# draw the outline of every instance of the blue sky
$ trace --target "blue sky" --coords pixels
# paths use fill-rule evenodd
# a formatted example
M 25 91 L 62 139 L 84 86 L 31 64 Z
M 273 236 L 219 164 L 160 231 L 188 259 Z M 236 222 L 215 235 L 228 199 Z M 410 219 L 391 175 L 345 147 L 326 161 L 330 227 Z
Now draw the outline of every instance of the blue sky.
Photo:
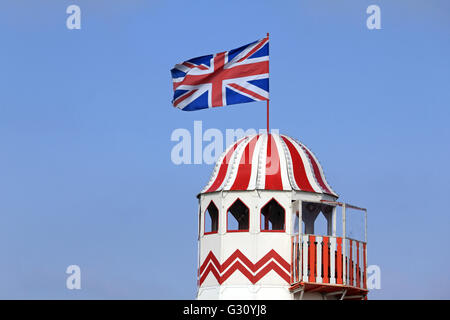
M 412 298 L 450 298 L 448 231 L 450 220 L 446 204 L 449 190 L 450 136 L 450 5 L 448 1 L 403 0 L 227 1 L 204 1 L 46 0 L 38 1 L 6 0 L 0 3 L 0 298 L 117 299 L 188 299 L 196 297 L 197 237 L 197 194 L 208 181 L 213 165 L 174 165 L 170 160 L 172 131 L 180 127 L 193 131 L 193 121 L 202 119 L 204 128 L 265 128 L 265 103 L 259 102 L 194 112 L 182 112 L 171 107 L 172 86 L 169 72 L 173 65 L 185 59 L 235 48 L 270 34 L 271 126 L 302 141 L 319 157 L 330 185 L 346 201 L 369 208 L 368 263 L 382 267 L 382 289 L 370 292 L 370 299 Z M 82 7 L 82 30 L 67 30 L 65 9 L 72 3 Z M 74 263 L 82 269 L 82 290 L 67 290 L 65 268 Z M 365 9 L 372 3 L 381 6 L 382 30 L 367 30 Z

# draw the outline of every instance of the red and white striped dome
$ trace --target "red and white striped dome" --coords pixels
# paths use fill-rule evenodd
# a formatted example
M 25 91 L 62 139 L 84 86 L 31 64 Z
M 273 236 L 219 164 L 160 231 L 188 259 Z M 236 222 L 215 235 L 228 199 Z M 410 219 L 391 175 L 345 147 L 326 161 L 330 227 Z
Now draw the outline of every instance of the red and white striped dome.
M 319 162 L 312 152 L 304 145 L 298 141 L 285 135 L 265 133 L 247 136 L 239 140 L 228 148 L 221 156 L 217 162 L 210 180 L 201 193 L 234 190 L 293 190 L 327 194 L 338 197 L 328 184 L 325 178 L 323 171 Z

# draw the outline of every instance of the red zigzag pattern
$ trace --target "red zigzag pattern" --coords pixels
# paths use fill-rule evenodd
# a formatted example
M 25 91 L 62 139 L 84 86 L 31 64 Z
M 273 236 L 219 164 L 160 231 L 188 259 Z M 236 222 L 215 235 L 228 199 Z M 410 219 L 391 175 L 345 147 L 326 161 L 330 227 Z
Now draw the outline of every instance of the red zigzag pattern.
M 237 269 L 254 284 L 256 283 L 270 271 L 273 270 L 288 283 L 290 283 L 290 264 L 272 249 L 254 265 L 241 251 L 237 250 L 222 264 L 216 258 L 212 251 L 210 251 L 201 266 L 199 270 L 200 277 L 199 281 L 200 285 L 203 283 L 209 273 L 212 273 L 220 284 L 227 280 Z M 258 270 L 264 265 L 266 266 L 259 271 Z M 276 260 L 279 264 L 275 263 Z M 269 261 L 272 259 L 275 261 Z M 265 265 L 268 261 L 269 263 Z M 279 265 L 283 267 L 282 269 Z

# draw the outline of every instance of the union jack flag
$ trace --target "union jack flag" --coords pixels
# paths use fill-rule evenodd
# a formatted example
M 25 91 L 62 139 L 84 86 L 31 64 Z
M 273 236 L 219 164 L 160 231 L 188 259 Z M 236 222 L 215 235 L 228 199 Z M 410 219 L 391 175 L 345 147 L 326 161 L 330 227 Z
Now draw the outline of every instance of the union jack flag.
M 269 100 L 269 37 L 262 39 L 233 50 L 194 58 L 177 65 L 171 70 L 173 81 L 174 96 L 172 101 L 173 106 L 186 111 L 190 111 L 256 101 Z

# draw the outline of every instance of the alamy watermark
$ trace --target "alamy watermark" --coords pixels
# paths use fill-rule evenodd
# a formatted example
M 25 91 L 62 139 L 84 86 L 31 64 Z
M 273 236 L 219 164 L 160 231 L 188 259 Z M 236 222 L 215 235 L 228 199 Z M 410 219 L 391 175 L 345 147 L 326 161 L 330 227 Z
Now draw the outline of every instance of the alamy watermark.
M 67 29 L 72 30 L 77 29 L 77 30 L 81 29 L 81 10 L 79 6 L 77 5 L 69 5 L 66 10 L 66 13 L 70 15 L 66 18 L 66 25 Z
M 366 21 L 366 25 L 369 30 L 373 30 L 375 29 L 377 30 L 381 29 L 381 10 L 379 6 L 377 5 L 369 5 L 366 10 L 366 13 L 370 15 L 367 19 Z
M 214 128 L 209 128 L 203 131 L 203 125 L 202 121 L 194 121 L 192 132 L 185 128 L 178 128 L 173 131 L 170 138 L 171 141 L 176 143 L 171 150 L 171 160 L 175 165 L 186 164 L 214 164 L 219 157 L 227 147 L 244 136 L 258 134 L 267 133 L 267 129 L 261 129 L 257 130 L 252 128 L 245 130 L 241 128 L 235 129 L 226 129 L 224 134 L 220 129 Z M 269 131 L 275 134 L 279 133 L 279 129 L 273 129 Z
M 66 25 L 67 29 L 72 30 L 81 30 L 81 8 L 77 5 L 73 4 L 66 7 L 66 12 L 69 16 L 66 19 Z M 366 25 L 369 30 L 377 30 L 381 29 L 381 10 L 378 5 L 372 4 L 367 7 L 366 12 L 369 15 L 366 20 Z
M 69 275 L 66 280 L 66 288 L 70 290 L 76 289 L 79 290 L 81 289 L 81 268 L 77 265 L 69 265 L 66 270 L 66 274 L 70 274 Z
M 81 288 L 81 268 L 77 265 L 71 265 L 67 267 L 66 272 L 69 275 L 66 280 L 66 288 L 70 290 L 75 290 L 73 289 L 80 290 Z M 367 276 L 367 289 L 372 290 L 376 289 L 377 290 L 381 289 L 381 268 L 377 265 L 371 265 L 366 268 Z
M 367 288 L 370 290 L 376 289 L 379 290 L 381 289 L 381 268 L 377 265 L 369 265 L 366 270 L 367 274 Z

